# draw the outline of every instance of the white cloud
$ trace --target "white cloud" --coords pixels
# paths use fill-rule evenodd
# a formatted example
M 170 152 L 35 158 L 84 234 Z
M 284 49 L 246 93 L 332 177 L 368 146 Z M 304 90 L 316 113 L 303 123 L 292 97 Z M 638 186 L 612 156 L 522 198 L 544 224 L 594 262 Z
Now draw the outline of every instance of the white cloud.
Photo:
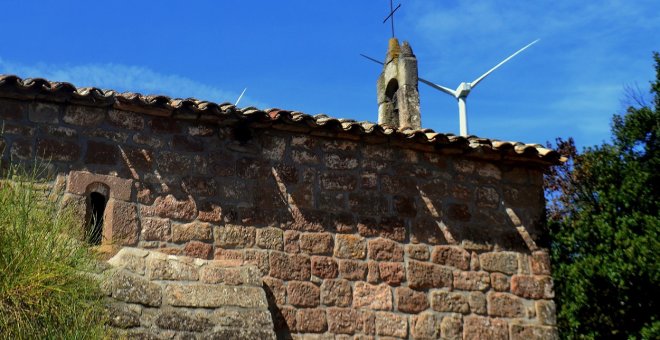
M 55 81 L 69 82 L 79 87 L 96 87 L 124 92 L 124 91 L 163 95 L 180 98 L 192 97 L 198 99 L 220 103 L 227 102 L 235 102 L 241 91 L 229 91 L 210 85 L 198 82 L 183 76 L 159 73 L 146 67 L 111 63 L 99 64 L 69 65 L 53 65 L 41 63 L 30 65 L 7 61 L 0 58 L 0 74 L 14 74 L 23 78 L 37 77 Z M 263 108 L 267 106 L 252 99 L 246 93 L 241 100 L 239 107 L 252 106 Z

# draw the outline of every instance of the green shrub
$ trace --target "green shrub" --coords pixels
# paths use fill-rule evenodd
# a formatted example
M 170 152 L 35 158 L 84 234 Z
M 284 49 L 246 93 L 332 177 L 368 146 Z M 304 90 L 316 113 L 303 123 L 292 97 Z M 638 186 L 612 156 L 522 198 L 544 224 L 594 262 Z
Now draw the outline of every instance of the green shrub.
M 2 338 L 21 339 L 90 339 L 103 337 L 104 308 L 98 283 L 89 274 L 95 267 L 94 254 L 85 241 L 83 232 L 66 211 L 60 211 L 56 202 L 49 199 L 44 185 L 36 180 L 40 175 L 37 171 L 25 172 L 21 167 L 10 165 L 0 180 L 0 333 Z

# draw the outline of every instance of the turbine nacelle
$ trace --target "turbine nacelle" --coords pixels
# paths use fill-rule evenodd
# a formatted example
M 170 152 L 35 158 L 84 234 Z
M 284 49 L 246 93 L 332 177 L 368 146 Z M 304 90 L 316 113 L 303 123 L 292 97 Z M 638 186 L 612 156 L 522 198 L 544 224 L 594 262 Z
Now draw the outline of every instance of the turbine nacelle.
M 454 97 L 458 98 L 463 97 L 467 97 L 470 92 L 472 88 L 472 87 L 471 83 L 463 82 L 462 82 L 455 91 Z

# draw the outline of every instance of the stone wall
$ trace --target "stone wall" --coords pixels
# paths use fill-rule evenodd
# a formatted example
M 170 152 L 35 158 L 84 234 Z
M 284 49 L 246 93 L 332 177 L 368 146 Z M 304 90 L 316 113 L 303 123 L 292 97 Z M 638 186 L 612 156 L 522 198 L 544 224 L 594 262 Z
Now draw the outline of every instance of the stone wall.
M 506 161 L 478 149 L 427 147 L 383 136 L 338 135 L 296 126 L 265 126 L 255 122 L 236 120 L 208 121 L 197 116 L 159 117 L 160 112 L 135 113 L 110 107 L 91 107 L 33 101 L 0 99 L 0 119 L 4 120 L 3 158 L 31 163 L 35 159 L 47 160 L 54 188 L 63 191 L 62 203 L 75 208 L 81 221 L 89 218 L 90 194 L 95 191 L 108 199 L 104 214 L 103 243 L 107 246 L 130 246 L 205 259 L 230 260 L 257 267 L 264 284 L 276 331 L 281 338 L 309 335 L 412 338 L 526 339 L 555 338 L 553 292 L 547 251 L 543 243 L 542 165 L 528 160 Z
M 273 324 L 262 282 L 255 266 L 240 266 L 224 261 L 204 260 L 166 255 L 162 253 L 131 248 L 124 248 L 108 261 L 113 268 L 104 272 L 103 288 L 108 296 L 109 324 L 120 336 L 129 338 L 152 339 L 276 339 Z

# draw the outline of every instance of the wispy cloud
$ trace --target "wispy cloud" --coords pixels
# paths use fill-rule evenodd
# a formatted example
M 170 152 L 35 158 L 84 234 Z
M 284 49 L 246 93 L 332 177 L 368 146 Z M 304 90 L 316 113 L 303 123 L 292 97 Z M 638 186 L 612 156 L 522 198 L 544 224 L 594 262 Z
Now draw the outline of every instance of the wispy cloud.
M 235 102 L 241 91 L 229 91 L 177 75 L 159 73 L 147 67 L 109 63 L 74 65 L 57 65 L 41 63 L 29 65 L 8 61 L 0 58 L 0 74 L 15 74 L 24 78 L 34 77 L 44 78 L 54 81 L 70 82 L 79 87 L 96 87 L 124 92 L 124 91 L 139 92 L 145 94 L 155 94 L 183 98 L 193 97 L 198 99 L 221 103 L 226 102 Z M 266 107 L 263 103 L 253 100 L 247 93 L 241 100 L 239 106 L 254 106 L 262 108 Z

